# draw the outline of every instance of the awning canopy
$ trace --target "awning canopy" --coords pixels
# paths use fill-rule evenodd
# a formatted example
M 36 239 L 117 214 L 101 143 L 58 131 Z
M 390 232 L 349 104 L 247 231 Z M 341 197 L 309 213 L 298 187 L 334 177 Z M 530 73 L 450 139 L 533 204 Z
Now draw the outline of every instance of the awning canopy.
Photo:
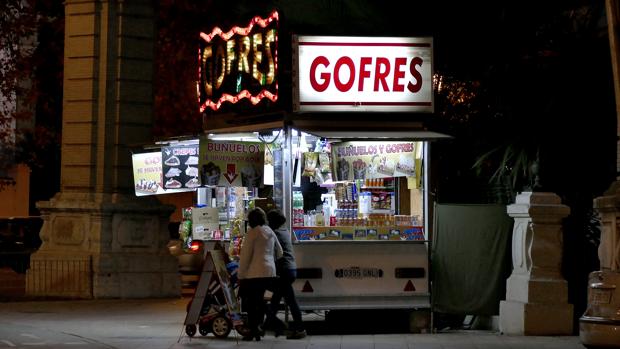
M 330 139 L 349 140 L 385 140 L 412 139 L 429 141 L 452 138 L 451 136 L 428 129 L 424 126 L 424 122 L 418 119 L 404 121 L 402 115 L 397 116 L 380 114 L 376 115 L 359 115 L 355 117 L 350 113 L 344 115 L 332 114 L 328 115 L 322 114 L 315 115 L 299 114 L 288 115 L 280 114 L 281 119 L 261 122 L 256 119 L 246 122 L 241 122 L 236 125 L 215 124 L 213 128 L 205 128 L 205 134 L 228 134 L 254 132 L 264 133 L 284 128 L 288 126 L 296 130 L 301 131 L 321 137 Z M 269 117 L 274 118 L 272 113 Z

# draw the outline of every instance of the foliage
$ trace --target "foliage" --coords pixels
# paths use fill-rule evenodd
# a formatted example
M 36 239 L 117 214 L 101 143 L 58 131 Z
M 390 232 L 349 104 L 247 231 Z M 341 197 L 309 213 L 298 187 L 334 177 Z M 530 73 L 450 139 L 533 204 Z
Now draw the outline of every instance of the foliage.
M 56 158 L 53 154 L 58 151 L 58 147 L 61 123 L 63 46 L 64 28 L 63 12 L 64 8 L 61 2 L 50 0 L 5 0 L 0 3 L 0 78 L 0 175 L 16 163 L 26 163 L 32 168 L 43 168 Z
M 155 98 L 154 105 L 155 113 L 154 136 L 161 138 L 176 136 L 196 134 L 202 131 L 202 117 L 198 109 L 198 100 L 196 85 L 198 67 L 197 63 L 198 35 L 206 19 L 214 15 L 207 10 L 211 2 L 196 2 L 188 0 L 176 1 L 161 1 L 158 9 L 155 63 Z
M 574 319 L 578 319 L 586 308 L 587 273 L 598 268 L 596 253 L 600 235 L 600 221 L 593 209 L 593 198 L 601 195 L 615 178 L 616 120 L 607 32 L 603 2 L 584 1 L 497 4 L 500 19 L 489 33 L 482 50 L 467 61 L 471 65 L 461 68 L 439 62 L 437 71 L 451 84 L 436 85 L 437 123 L 443 131 L 455 137 L 452 141 L 433 145 L 433 161 L 439 163 L 436 199 L 440 202 L 488 202 L 506 204 L 514 203 L 515 194 L 534 185 L 532 165 L 538 163 L 538 176 L 543 190 L 556 193 L 572 211 L 563 224 L 563 273 L 569 284 L 569 303 L 574 305 Z M 450 62 L 468 59 L 451 56 Z M 443 42 L 455 51 L 455 44 Z M 463 17 L 475 22 L 475 18 L 462 14 Z
M 16 140 L 15 127 L 18 122 L 32 117 L 18 106 L 18 97 L 26 95 L 26 88 L 23 83 L 31 78 L 32 67 L 28 61 L 34 49 L 25 45 L 35 34 L 35 16 L 33 3 L 19 0 L 7 0 L 0 3 L 0 68 L 0 106 L 0 142 L 1 146 L 0 161 L 0 168 L 5 170 L 13 164 Z
M 596 166 L 607 167 L 615 145 L 609 123 L 614 123 L 609 92 L 611 76 L 607 54 L 609 48 L 603 23 L 604 9 L 601 4 L 588 2 L 568 2 L 548 4 L 531 4 L 533 8 L 512 4 L 501 5 L 494 33 L 490 34 L 488 50 L 475 56 L 485 64 L 478 72 L 472 69 L 460 71 L 453 66 L 445 65 L 436 78 L 441 84 L 435 83 L 438 123 L 443 130 L 456 137 L 451 146 L 440 145 L 441 150 L 448 149 L 455 152 L 454 158 L 469 158 L 471 170 L 466 179 L 474 178 L 488 181 L 487 191 L 502 189 L 507 195 L 509 203 L 518 192 L 539 184 L 546 190 L 562 193 L 568 190 L 575 190 L 573 176 L 581 174 L 571 169 L 575 162 L 598 158 Z M 596 188 L 582 187 L 592 194 L 605 190 L 599 184 Z M 597 123 L 582 122 L 590 114 L 597 114 Z M 533 165 L 538 165 L 538 183 L 531 170 Z M 597 172 L 609 179 L 611 174 L 607 172 Z M 585 157 L 569 159 L 587 152 Z M 461 168 L 460 177 L 467 172 Z M 460 180 L 453 177 L 448 180 Z
M 515 141 L 517 142 L 502 144 L 479 156 L 473 166 L 477 171 L 478 175 L 482 173 L 482 167 L 491 163 L 497 163 L 496 167 L 489 179 L 490 182 L 500 185 L 507 184 L 512 197 L 518 188 L 526 190 L 533 190 L 534 177 L 532 179 L 532 167 L 538 164 L 538 151 L 534 145 Z

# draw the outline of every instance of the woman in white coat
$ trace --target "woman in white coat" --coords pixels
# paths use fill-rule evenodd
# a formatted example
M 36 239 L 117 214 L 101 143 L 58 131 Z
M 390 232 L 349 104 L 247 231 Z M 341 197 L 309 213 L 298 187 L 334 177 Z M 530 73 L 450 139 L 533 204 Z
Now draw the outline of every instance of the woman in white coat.
M 241 284 L 242 304 L 248 315 L 248 325 L 250 333 L 242 339 L 250 341 L 254 339 L 258 341 L 264 333 L 260 327 L 264 320 L 265 310 L 264 293 L 273 283 L 276 277 L 275 258 L 280 258 L 283 253 L 282 248 L 275 234 L 267 224 L 266 214 L 261 208 L 254 208 L 248 214 L 248 223 L 250 227 L 243 241 L 240 253 L 238 275 Z

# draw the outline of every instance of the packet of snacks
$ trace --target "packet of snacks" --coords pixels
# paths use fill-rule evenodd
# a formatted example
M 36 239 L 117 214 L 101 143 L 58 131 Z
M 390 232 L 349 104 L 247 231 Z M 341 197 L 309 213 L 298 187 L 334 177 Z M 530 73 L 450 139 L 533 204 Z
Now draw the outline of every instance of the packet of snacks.
M 314 176 L 312 177 L 311 178 L 311 182 L 316 182 L 318 186 L 319 185 L 323 184 L 325 181 L 324 175 L 322 172 L 318 171 L 316 171 Z
M 303 152 L 304 160 L 304 170 L 302 174 L 302 176 L 306 176 L 311 177 L 315 174 L 318 163 L 318 153 L 312 152 L 305 152 L 304 154 Z
M 243 237 L 241 235 L 237 236 L 232 236 L 229 244 L 229 249 L 228 253 L 230 258 L 234 260 L 235 260 L 239 259 L 241 247 L 243 241 Z
M 192 207 L 182 209 L 182 220 L 179 226 L 179 234 L 180 238 L 183 242 L 182 244 L 184 252 L 188 252 L 192 239 L 192 222 L 191 218 L 192 214 Z
M 320 172 L 324 173 L 331 172 L 331 164 L 330 157 L 328 153 L 319 153 L 319 164 Z

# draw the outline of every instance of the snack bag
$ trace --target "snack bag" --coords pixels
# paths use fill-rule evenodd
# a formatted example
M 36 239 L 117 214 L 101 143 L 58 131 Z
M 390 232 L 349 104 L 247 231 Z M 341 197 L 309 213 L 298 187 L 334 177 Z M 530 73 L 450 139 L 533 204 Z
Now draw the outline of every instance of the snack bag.
M 192 240 L 192 221 L 190 220 L 183 220 L 179 226 L 179 234 L 180 238 L 183 242 L 182 246 L 184 251 L 187 252 Z
M 240 251 L 243 238 L 241 237 L 243 236 L 236 236 L 231 238 L 229 246 L 229 257 L 232 259 L 238 259 L 240 255 Z
M 318 153 L 310 152 L 305 152 L 304 154 L 303 152 L 304 160 L 304 169 L 302 175 L 302 176 L 306 176 L 311 177 L 315 174 L 318 163 Z
M 331 172 L 331 164 L 330 157 L 328 153 L 319 153 L 319 164 L 320 172 L 324 173 Z
M 186 208 L 182 208 L 182 220 L 179 226 L 179 235 L 181 240 L 183 241 L 182 246 L 184 251 L 187 253 L 192 240 L 192 207 L 188 207 Z

